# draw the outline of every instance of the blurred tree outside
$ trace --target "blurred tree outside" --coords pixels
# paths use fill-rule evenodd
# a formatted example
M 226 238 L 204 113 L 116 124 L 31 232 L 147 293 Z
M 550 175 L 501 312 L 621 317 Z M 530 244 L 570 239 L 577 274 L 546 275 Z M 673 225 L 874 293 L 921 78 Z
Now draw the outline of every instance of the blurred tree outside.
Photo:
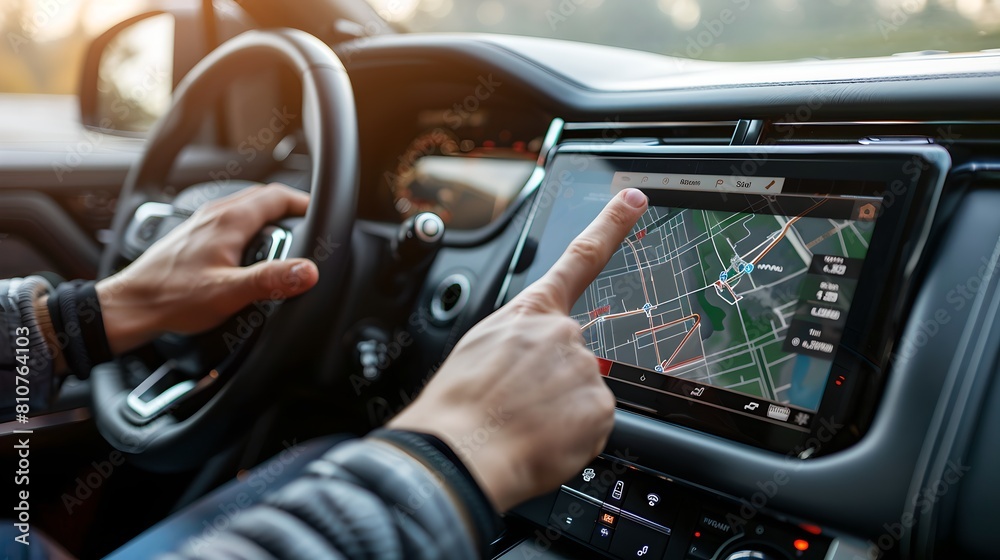
M 958 52 L 1000 48 L 1000 0 L 368 0 L 385 19 L 404 29 L 415 32 L 432 31 L 490 32 L 566 39 L 624 47 L 677 56 L 710 60 L 770 60 L 814 57 L 833 58 L 888 55 L 901 52 L 935 50 Z M 0 5 L 0 93 L 32 93 L 75 94 L 83 57 L 91 40 L 106 29 L 147 7 L 146 0 L 1 0 Z
M 82 62 L 87 48 L 95 37 L 116 23 L 144 9 L 146 2 L 142 0 L 131 1 L 113 0 L 3 0 L 0 4 L 0 93 L 24 93 L 75 94 L 78 87 Z
M 499 33 L 562 39 L 610 45 L 687 58 L 722 61 L 742 61 L 885 56 L 897 53 L 930 50 L 964 52 L 1000 48 L 1000 0 L 367 0 L 382 17 L 412 32 L 450 31 Z

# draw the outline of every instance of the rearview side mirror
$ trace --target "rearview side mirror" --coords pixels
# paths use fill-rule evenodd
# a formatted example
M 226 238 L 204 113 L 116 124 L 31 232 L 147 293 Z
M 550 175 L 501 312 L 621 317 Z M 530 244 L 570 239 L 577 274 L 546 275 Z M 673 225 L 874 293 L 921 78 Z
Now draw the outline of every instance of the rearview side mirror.
M 86 53 L 79 95 L 82 123 L 88 128 L 125 135 L 142 135 L 168 110 L 175 81 L 174 46 L 177 33 L 177 17 L 171 13 L 155 11 L 138 15 L 118 24 L 95 39 Z

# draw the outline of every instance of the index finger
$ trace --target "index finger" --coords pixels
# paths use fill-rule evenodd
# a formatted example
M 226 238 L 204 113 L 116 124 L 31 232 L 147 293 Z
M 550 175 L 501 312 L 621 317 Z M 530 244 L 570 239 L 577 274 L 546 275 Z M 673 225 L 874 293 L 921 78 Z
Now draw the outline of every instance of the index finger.
M 251 235 L 256 233 L 266 225 L 288 216 L 303 216 L 306 212 L 310 198 L 309 194 L 287 186 L 275 183 L 267 186 L 255 187 L 252 192 L 233 201 L 231 206 L 227 210 L 240 212 L 245 218 L 239 221 L 239 228 Z
M 610 201 L 593 222 L 570 244 L 562 255 L 546 274 L 526 290 L 541 290 L 547 292 L 545 300 L 554 302 L 561 313 L 567 313 L 603 269 L 647 208 L 648 198 L 638 189 L 624 189 Z

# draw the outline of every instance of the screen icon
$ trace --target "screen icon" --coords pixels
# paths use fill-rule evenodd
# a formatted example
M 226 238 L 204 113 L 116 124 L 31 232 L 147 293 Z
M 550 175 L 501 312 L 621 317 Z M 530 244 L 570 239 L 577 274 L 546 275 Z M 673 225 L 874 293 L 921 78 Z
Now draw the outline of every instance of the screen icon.
M 798 426 L 803 426 L 809 423 L 810 419 L 810 415 L 805 413 L 800 412 L 796 414 L 794 421 Z
M 587 468 L 582 472 L 582 477 L 585 482 L 589 482 L 596 477 L 596 471 L 592 468 Z
M 790 415 L 791 411 L 790 407 L 781 406 L 773 404 L 769 404 L 768 407 L 767 416 L 770 418 L 782 421 L 787 421 Z
M 870 203 L 866 203 L 858 207 L 857 216 L 858 221 L 872 221 L 876 219 L 877 211 L 876 207 Z
M 694 389 L 690 392 L 691 397 L 692 396 L 697 397 L 703 396 L 702 395 L 704 391 L 704 387 L 698 387 Z
M 655 493 L 649 493 L 647 496 L 647 501 L 649 505 L 649 506 L 653 507 L 654 506 L 660 501 L 660 497 Z
M 754 411 L 759 407 L 759 403 L 755 402 L 750 402 L 750 403 L 744 406 L 744 410 Z

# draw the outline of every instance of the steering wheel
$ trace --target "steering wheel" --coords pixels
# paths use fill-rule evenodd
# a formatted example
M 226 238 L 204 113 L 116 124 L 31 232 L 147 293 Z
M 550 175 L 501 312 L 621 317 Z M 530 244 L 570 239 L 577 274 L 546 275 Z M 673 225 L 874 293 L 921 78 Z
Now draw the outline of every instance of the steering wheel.
M 221 449 L 221 443 L 236 430 L 251 423 L 290 361 L 308 340 L 308 331 L 327 321 L 347 276 L 358 189 L 358 136 L 353 91 L 345 69 L 331 49 L 315 37 L 297 30 L 248 31 L 226 42 L 196 65 L 177 87 L 171 107 L 151 133 L 146 150 L 124 183 L 113 223 L 113 238 L 102 255 L 99 277 L 106 278 L 135 258 L 193 211 L 199 203 L 235 192 L 250 183 L 236 180 L 221 188 L 207 184 L 190 188 L 173 198 L 165 181 L 180 152 L 201 129 L 225 90 L 239 77 L 251 75 L 269 61 L 288 67 L 300 78 L 302 87 L 302 126 L 311 163 L 310 202 L 305 218 L 284 221 L 263 231 L 256 258 L 308 257 L 319 267 L 319 283 L 307 293 L 281 303 L 268 302 L 266 322 L 250 321 L 252 333 L 245 343 L 206 361 L 205 337 L 167 337 L 154 343 L 156 351 L 97 366 L 92 373 L 93 412 L 99 432 L 115 447 L 151 469 L 176 470 L 194 467 Z M 210 338 L 221 341 L 221 332 Z

